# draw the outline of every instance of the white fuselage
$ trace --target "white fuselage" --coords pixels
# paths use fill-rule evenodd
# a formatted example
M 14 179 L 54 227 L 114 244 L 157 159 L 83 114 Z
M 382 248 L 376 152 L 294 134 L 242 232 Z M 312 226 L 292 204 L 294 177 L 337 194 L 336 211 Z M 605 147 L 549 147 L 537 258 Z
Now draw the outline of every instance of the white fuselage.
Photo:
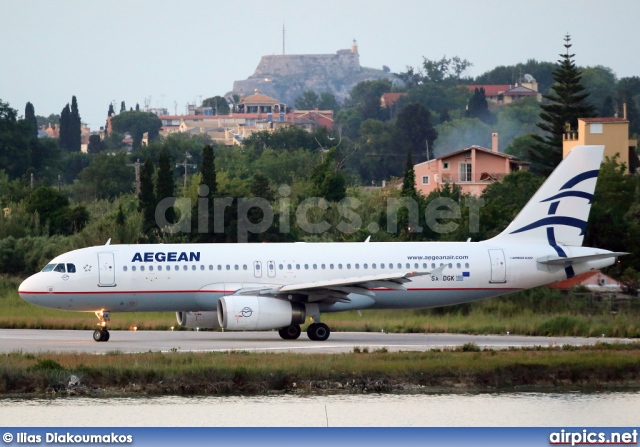
M 334 312 L 359 309 L 395 309 L 426 308 L 469 302 L 566 279 L 565 269 L 537 263 L 539 259 L 557 254 L 555 248 L 542 244 L 500 245 L 490 240 L 480 242 L 328 243 L 104 245 L 71 251 L 53 259 L 49 265 L 65 264 L 65 271 L 43 271 L 31 276 L 20 285 L 19 293 L 24 299 L 36 305 L 64 310 L 125 312 L 148 311 L 215 311 L 219 297 L 232 294 L 241 289 L 273 287 L 402 272 L 432 272 L 444 264 L 444 268 L 435 274 L 414 277 L 400 289 L 372 288 L 369 295 L 349 293 L 350 302 L 320 303 L 320 312 Z M 611 265 L 613 258 L 585 262 L 575 266 L 575 274 Z M 591 255 L 607 251 L 586 247 L 564 247 L 567 256 Z

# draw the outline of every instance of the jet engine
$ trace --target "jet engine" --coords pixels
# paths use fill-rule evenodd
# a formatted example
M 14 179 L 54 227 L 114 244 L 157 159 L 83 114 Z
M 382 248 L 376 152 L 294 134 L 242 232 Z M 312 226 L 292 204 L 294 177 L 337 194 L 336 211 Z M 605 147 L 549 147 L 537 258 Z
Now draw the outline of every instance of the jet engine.
M 217 329 L 221 327 L 218 323 L 217 311 L 208 311 L 206 312 L 176 312 L 176 318 L 179 325 L 190 329 L 197 328 Z
M 218 322 L 222 328 L 230 330 L 267 330 L 286 327 L 304 323 L 306 316 L 306 308 L 304 303 L 298 303 L 270 297 L 256 296 L 233 295 L 220 298 L 217 307 Z

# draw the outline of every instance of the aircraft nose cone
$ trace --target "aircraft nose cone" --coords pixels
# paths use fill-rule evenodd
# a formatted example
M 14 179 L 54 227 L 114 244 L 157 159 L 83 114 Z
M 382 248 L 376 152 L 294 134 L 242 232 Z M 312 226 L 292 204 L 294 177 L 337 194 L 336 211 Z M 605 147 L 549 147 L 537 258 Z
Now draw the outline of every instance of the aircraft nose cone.
M 26 301 L 30 302 L 30 297 L 32 296 L 30 292 L 34 292 L 33 288 L 34 284 L 34 279 L 33 281 L 34 276 L 31 276 L 23 281 L 20 285 L 18 289 L 18 294 L 19 292 L 20 297 Z

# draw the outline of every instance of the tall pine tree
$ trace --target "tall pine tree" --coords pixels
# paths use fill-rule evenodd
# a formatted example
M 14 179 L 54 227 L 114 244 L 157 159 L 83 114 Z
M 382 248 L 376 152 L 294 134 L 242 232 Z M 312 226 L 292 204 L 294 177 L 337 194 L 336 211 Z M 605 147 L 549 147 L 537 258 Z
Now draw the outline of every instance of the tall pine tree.
M 577 127 L 578 118 L 594 117 L 595 109 L 585 100 L 589 95 L 581 85 L 581 74 L 572 59 L 575 55 L 569 53 L 571 36 L 565 35 L 565 42 L 566 54 L 560 54 L 559 66 L 553 73 L 554 83 L 551 88 L 551 93 L 542 96 L 549 102 L 542 104 L 540 116 L 543 121 L 536 125 L 545 132 L 545 136 L 533 135 L 536 143 L 529 151 L 529 156 L 534 165 L 534 170 L 538 170 L 540 174 L 546 175 L 550 174 L 560 162 L 563 156 L 562 146 L 563 136 L 567 131 L 574 131 Z
M 143 232 L 146 233 L 155 227 L 155 213 L 156 203 L 153 180 L 154 166 L 150 157 L 148 157 L 141 169 L 140 174 L 140 185 L 139 204 L 138 209 L 143 213 Z

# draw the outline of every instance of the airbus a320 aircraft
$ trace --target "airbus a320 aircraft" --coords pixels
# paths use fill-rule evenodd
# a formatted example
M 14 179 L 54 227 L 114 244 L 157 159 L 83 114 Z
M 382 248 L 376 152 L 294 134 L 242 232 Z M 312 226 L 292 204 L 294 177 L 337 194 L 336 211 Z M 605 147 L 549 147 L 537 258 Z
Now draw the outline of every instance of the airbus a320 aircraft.
M 581 246 L 603 153 L 604 146 L 585 146 L 574 148 L 506 229 L 496 237 L 482 242 L 323 243 L 235 244 L 107 245 L 74 250 L 56 257 L 40 272 L 26 279 L 19 287 L 19 293 L 26 301 L 40 306 L 73 311 L 95 312 L 101 322 L 93 335 L 95 341 L 109 341 L 107 325 L 113 312 L 175 311 L 180 325 L 190 328 L 223 328 L 231 331 L 278 330 L 282 339 L 297 339 L 301 332 L 300 326 L 309 316 L 313 321 L 306 332 L 311 340 L 326 341 L 331 329 L 319 319 L 322 313 L 367 309 L 416 309 L 450 305 L 478 300 L 543 285 L 613 264 L 617 256 L 626 254 Z

